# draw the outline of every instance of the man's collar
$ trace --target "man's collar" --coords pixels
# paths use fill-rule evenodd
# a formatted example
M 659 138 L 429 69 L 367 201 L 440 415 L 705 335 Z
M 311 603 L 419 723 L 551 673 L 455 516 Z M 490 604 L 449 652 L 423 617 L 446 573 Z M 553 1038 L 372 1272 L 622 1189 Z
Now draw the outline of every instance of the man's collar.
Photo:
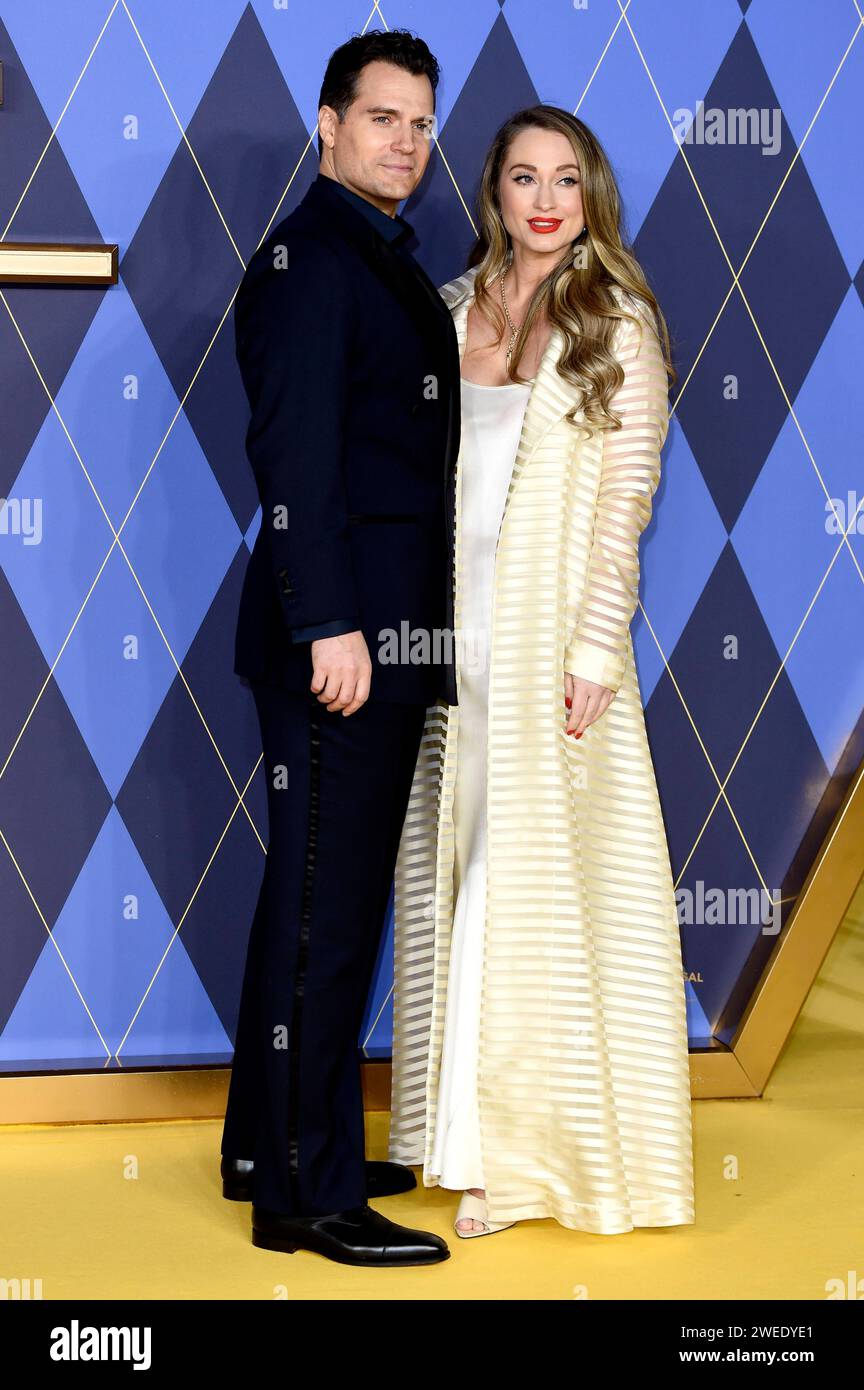
M 398 213 L 392 218 L 366 199 L 341 183 L 325 174 L 319 173 L 313 185 L 317 191 L 329 192 L 334 191 L 358 212 L 362 214 L 383 239 L 392 247 L 399 246 L 413 235 L 413 227 Z

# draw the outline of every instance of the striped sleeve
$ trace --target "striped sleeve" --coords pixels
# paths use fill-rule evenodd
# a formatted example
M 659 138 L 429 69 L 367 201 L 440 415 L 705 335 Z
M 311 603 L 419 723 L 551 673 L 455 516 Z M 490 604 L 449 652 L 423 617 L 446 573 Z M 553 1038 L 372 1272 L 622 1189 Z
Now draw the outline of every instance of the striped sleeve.
M 653 496 L 660 479 L 660 454 L 669 425 L 667 372 L 655 326 L 639 307 L 639 325 L 625 319 L 619 325 L 616 354 L 624 372 L 624 382 L 611 398 L 611 406 L 622 422 L 621 429 L 605 431 L 592 543 L 583 595 L 577 621 L 565 648 L 564 670 L 617 692 L 623 679 L 627 650 L 627 636 L 637 603 L 640 569 L 638 541 L 651 516 Z

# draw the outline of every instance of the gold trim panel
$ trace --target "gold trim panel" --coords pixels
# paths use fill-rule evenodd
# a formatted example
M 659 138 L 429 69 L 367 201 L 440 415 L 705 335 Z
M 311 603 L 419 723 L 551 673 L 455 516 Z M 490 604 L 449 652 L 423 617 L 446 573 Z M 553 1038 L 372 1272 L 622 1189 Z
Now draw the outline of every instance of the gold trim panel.
M 154 1120 L 224 1118 L 230 1072 L 229 1067 L 194 1070 L 133 1072 L 129 1071 L 0 1078 L 0 1124 L 130 1123 Z M 754 1091 L 736 1058 L 726 1050 L 690 1054 L 691 1087 L 694 1098 L 755 1095 Z M 365 1111 L 382 1113 L 390 1108 L 391 1063 L 383 1061 L 362 1063 L 361 1070 Z
M 864 872 L 864 763 L 860 765 L 803 885 L 788 922 L 749 1001 L 732 1043 L 732 1050 L 759 1095 L 765 1088 L 837 931 L 844 918 Z
M 0 245 L 0 284 L 47 284 L 62 283 L 104 285 L 116 284 L 118 279 L 118 244 L 81 243 L 77 244 L 13 242 L 3 241 Z
M 224 1117 L 230 1076 L 230 1067 L 174 1070 L 122 1071 L 0 1077 L 0 1124 L 57 1124 L 119 1122 Z M 390 1104 L 390 1062 L 362 1062 L 361 1067 L 364 1107 L 368 1111 L 387 1111 Z

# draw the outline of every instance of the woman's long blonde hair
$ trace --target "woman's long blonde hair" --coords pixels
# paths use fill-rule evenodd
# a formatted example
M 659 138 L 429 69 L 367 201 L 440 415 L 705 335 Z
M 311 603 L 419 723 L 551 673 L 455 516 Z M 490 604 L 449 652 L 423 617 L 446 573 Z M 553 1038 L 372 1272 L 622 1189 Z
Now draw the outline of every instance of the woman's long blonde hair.
M 573 406 L 566 416 L 570 423 L 581 406 L 586 424 L 599 428 L 620 427 L 621 421 L 610 408 L 610 399 L 623 382 L 624 372 L 609 348 L 618 322 L 623 318 L 640 321 L 617 302 L 612 292 L 615 285 L 643 303 L 656 329 L 670 381 L 678 379 L 672 363 L 668 328 L 657 301 L 631 249 L 623 241 L 620 228 L 621 206 L 616 182 L 607 156 L 589 127 L 569 112 L 552 106 L 538 105 L 519 111 L 499 129 L 488 152 L 481 177 L 478 204 L 480 230 L 468 260 L 468 269 L 479 266 L 473 285 L 477 309 L 498 332 L 498 344 L 508 329 L 501 305 L 487 288 L 506 270 L 512 255 L 510 238 L 501 217 L 498 188 L 509 146 L 522 130 L 538 127 L 564 134 L 570 142 L 580 169 L 585 229 L 534 292 L 516 339 L 508 375 L 512 381 L 519 381 L 518 368 L 531 329 L 542 314 L 564 334 L 564 348 L 557 364 L 559 374 L 581 389 L 580 407 Z M 578 268 L 572 253 L 577 247 L 583 248 Z

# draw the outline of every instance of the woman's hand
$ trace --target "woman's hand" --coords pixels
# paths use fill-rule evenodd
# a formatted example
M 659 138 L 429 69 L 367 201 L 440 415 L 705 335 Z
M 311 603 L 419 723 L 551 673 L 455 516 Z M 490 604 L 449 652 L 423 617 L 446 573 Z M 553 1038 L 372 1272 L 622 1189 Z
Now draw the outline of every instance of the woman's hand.
M 564 676 L 565 705 L 569 711 L 566 733 L 577 738 L 581 736 L 585 729 L 603 714 L 614 697 L 615 692 L 608 688 L 565 671 Z

